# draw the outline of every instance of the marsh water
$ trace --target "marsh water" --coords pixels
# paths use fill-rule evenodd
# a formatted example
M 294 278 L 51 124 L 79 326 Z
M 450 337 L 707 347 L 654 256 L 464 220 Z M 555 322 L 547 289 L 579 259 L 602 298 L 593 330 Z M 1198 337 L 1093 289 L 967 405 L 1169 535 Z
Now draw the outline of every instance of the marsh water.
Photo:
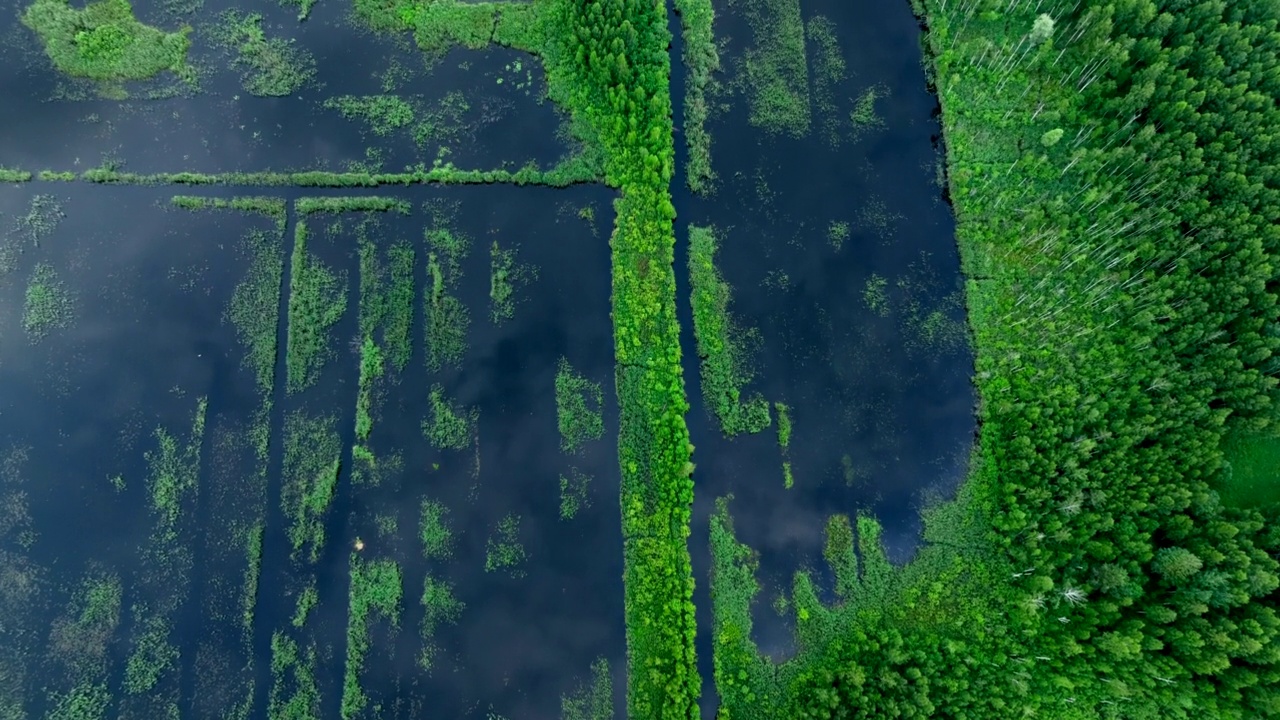
M 395 625 L 376 615 L 359 677 L 371 717 L 558 718 L 563 696 L 584 687 L 598 658 L 608 660 L 615 711 L 624 712 L 625 665 L 608 246 L 613 192 L 602 187 L 389 187 L 364 193 L 266 188 L 176 188 L 39 182 L 0 187 L 0 229 L 15 266 L 0 278 L 0 607 L 8 621 L 0 630 L 0 717 L 42 717 L 78 687 L 101 684 L 111 694 L 104 715 L 145 717 L 150 706 L 129 693 L 130 663 L 159 613 L 176 652 L 147 694 L 174 700 L 183 717 L 216 717 L 251 697 L 251 717 L 264 717 L 277 692 L 271 668 L 273 635 L 280 632 L 313 651 L 323 717 L 337 717 L 344 682 L 350 558 L 395 560 L 403 573 L 402 612 Z M 822 529 L 830 513 L 872 512 L 883 524 L 890 557 L 905 562 L 919 540 L 919 509 L 931 493 L 948 494 L 963 476 L 973 433 L 972 361 L 966 346 L 952 218 L 938 182 L 936 102 L 926 89 L 916 23 L 906 2 L 801 0 L 803 16 L 830 18 L 847 68 L 828 116 L 846 118 L 866 89 L 883 89 L 875 108 L 883 124 L 831 140 L 818 113 L 805 139 L 772 135 L 748 124 L 745 91 L 724 90 L 711 123 L 716 193 L 692 197 L 676 177 L 678 301 L 698 474 L 692 539 L 706 712 L 713 708 L 706 533 L 715 498 L 729 495 L 740 539 L 760 551 L 763 594 L 757 608 L 757 640 L 778 659 L 790 652 L 788 623 L 769 606 L 797 569 L 811 568 L 825 585 Z M 442 159 L 467 169 L 550 165 L 570 150 L 535 61 L 512 51 L 454 51 L 427 69 L 407 38 L 388 38 L 353 29 L 345 4 L 321 0 L 301 25 L 293 7 L 257 6 L 266 34 L 292 38 L 316 57 L 316 80 L 289 98 L 252 98 L 203 31 L 227 8 L 209 2 L 189 16 L 146 1 L 134 5 L 144 23 L 195 26 L 192 56 L 202 68 L 201 92 L 193 97 L 104 99 L 55 75 L 13 3 L 0 24 L 5 78 L 0 87 L 0 166 L 80 171 L 106 163 L 134 172 L 401 168 Z M 282 363 L 271 395 L 260 393 L 227 310 L 250 266 L 241 242 L 254 228 L 279 240 L 287 289 L 297 211 L 291 208 L 282 234 L 262 215 L 172 209 L 174 194 L 302 196 L 376 194 L 408 200 L 413 212 L 378 216 L 377 244 L 407 240 L 417 249 L 413 358 L 381 388 L 369 444 L 376 455 L 400 458 L 377 486 L 354 484 L 350 471 L 359 373 L 357 216 L 311 216 L 312 251 L 349 284 L 346 312 L 332 329 L 329 359 L 312 388 L 286 394 Z M 748 392 L 791 407 L 793 488 L 786 489 L 775 430 L 726 440 L 701 403 L 683 248 L 690 222 L 719 229 L 719 269 L 732 287 L 735 319 L 757 333 Z M 338 489 L 323 522 L 327 542 L 314 564 L 290 558 L 281 503 L 282 435 L 287 416 L 333 416 L 344 450 Z M 467 349 L 458 367 L 432 372 L 424 361 L 425 228 L 440 207 L 469 245 L 454 292 L 470 312 Z M 201 398 L 207 398 L 206 426 L 194 450 L 197 490 L 184 501 L 175 539 L 158 544 L 149 491 L 165 435 L 186 444 Z M 604 436 L 574 455 L 561 452 L 554 381 L 560 357 L 604 389 Z M 407 95 L 446 130 L 419 146 L 405 129 L 379 136 L 323 104 L 328 97 L 384 93 Z M 67 641 L 85 578 L 118 576 L 123 595 L 109 636 Z M 433 449 L 421 430 L 436 385 L 477 418 L 473 441 L 463 450 Z M 490 318 L 490 246 L 496 241 L 530 271 L 509 321 Z M 72 311 L 45 333 L 28 325 L 28 281 L 47 265 L 55 273 Z M 248 567 L 241 530 L 258 521 L 266 526 L 252 633 L 242 631 L 241 587 Z M 445 506 L 455 539 L 450 556 L 424 559 L 417 522 L 424 499 Z M 450 582 L 462 610 L 423 639 L 422 587 L 428 576 Z M 502 519 L 515 516 L 526 558 L 516 569 L 486 570 L 487 547 Z M 716 4 L 729 79 L 751 35 L 738 6 Z M 560 518 L 560 477 L 590 475 L 588 504 L 571 519 Z M 256 457 L 250 430 L 262 411 L 269 417 L 269 456 Z M 672 90 L 679 121 L 684 76 L 675 21 Z M 292 624 L 299 595 L 313 583 L 319 600 L 305 623 Z M 68 653 L 89 651 L 101 660 L 92 673 L 68 661 Z M 427 643 L 435 649 L 429 671 L 418 662 Z M 684 161 L 683 135 L 676 134 L 678 174 Z

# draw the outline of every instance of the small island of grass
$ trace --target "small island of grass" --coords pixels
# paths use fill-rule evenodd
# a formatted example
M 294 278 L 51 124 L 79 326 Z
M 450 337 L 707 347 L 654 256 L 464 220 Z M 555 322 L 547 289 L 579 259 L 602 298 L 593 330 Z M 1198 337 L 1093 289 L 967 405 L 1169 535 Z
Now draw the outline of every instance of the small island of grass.
M 167 70 L 185 78 L 191 74 L 186 62 L 191 28 L 187 25 L 172 33 L 138 22 L 129 0 L 102 0 L 90 3 L 80 8 L 72 7 L 67 0 L 37 0 L 22 14 L 22 21 L 40 36 L 46 53 L 57 69 L 69 76 L 101 81 L 147 80 Z

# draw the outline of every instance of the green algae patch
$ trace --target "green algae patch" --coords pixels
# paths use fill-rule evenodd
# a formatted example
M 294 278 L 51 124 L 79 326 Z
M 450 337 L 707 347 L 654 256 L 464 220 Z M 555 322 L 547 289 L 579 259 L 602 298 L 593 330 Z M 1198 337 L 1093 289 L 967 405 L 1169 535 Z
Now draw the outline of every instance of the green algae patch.
M 166 32 L 138 21 L 128 0 L 100 0 L 75 9 L 65 0 L 36 0 L 23 14 L 22 21 L 40 36 L 47 55 L 58 70 L 69 76 L 101 81 L 143 80 L 152 78 L 165 71 L 171 71 L 184 80 L 193 76 L 186 63 L 191 27 L 185 26 L 174 32 Z

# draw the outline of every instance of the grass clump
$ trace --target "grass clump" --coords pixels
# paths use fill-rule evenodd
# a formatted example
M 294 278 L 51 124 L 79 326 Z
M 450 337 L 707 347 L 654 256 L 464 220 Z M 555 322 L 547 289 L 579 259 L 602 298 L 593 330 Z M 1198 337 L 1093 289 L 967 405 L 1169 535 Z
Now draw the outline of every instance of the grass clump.
M 61 202 L 54 196 L 46 194 L 37 194 L 32 197 L 26 213 L 15 218 L 12 230 L 0 239 L 0 278 L 16 270 L 22 255 L 29 248 L 38 248 L 43 240 L 51 235 L 65 217 Z
M 833 146 L 839 145 L 840 119 L 838 115 L 835 97 L 836 89 L 845 79 L 846 64 L 835 34 L 835 24 L 823 15 L 816 15 L 809 20 L 806 27 L 807 44 L 812 50 L 812 91 L 814 107 L 820 116 L 821 132 L 828 143 Z
M 536 278 L 536 269 L 516 262 L 516 249 L 502 249 L 495 240 L 491 246 L 491 319 L 496 325 L 513 318 L 515 305 L 514 294 L 531 280 Z
M 200 458 L 206 421 L 207 397 L 198 400 L 191 430 L 186 443 L 182 445 L 162 427 L 156 427 L 155 434 L 158 448 L 144 454 L 149 467 L 147 486 L 151 510 L 157 517 L 154 541 L 168 543 L 176 539 L 179 527 L 179 519 L 184 506 L 195 494 L 199 478 Z
M 752 32 L 753 44 L 744 51 L 736 83 L 745 86 L 748 98 L 748 122 L 770 134 L 785 134 L 799 139 L 809 133 L 811 122 L 808 66 L 806 56 L 805 31 L 798 0 L 741 0 L 745 17 Z
M 747 344 L 756 339 L 755 329 L 745 331 L 738 327 L 730 313 L 731 290 L 713 263 L 718 244 L 714 229 L 690 225 L 689 230 L 689 268 L 695 337 L 699 354 L 703 395 L 707 408 L 718 420 L 723 433 L 727 436 L 759 432 L 770 425 L 769 403 L 757 394 L 744 401 L 741 388 L 752 380 Z
M 34 269 L 25 292 L 22 323 L 24 331 L 32 342 L 37 342 L 48 336 L 51 332 L 69 327 L 75 316 L 75 296 L 65 285 L 51 265 L 40 263 Z
M 589 380 L 575 371 L 569 364 L 566 358 L 561 357 L 557 366 L 555 385 L 558 424 L 561 440 L 561 450 L 567 453 L 578 453 L 585 443 L 601 438 L 604 432 L 603 419 L 603 395 L 601 385 Z
M 0 167 L 0 183 L 18 183 L 27 182 L 31 180 L 33 176 L 32 172 L 4 167 Z
M 317 213 L 374 212 L 394 212 L 405 215 L 411 211 L 409 202 L 397 198 L 378 196 L 358 196 L 342 197 L 320 196 L 297 198 L 295 205 L 297 212 L 302 215 Z
M 559 479 L 560 493 L 560 517 L 564 520 L 571 520 L 582 510 L 590 506 L 589 490 L 592 477 L 572 467 L 567 477 L 562 474 Z
M 285 7 L 296 7 L 298 10 L 297 21 L 302 22 L 307 21 L 310 11 L 318 0 L 280 0 L 280 4 Z
M 886 125 L 882 117 L 877 113 L 876 102 L 888 95 L 888 88 L 878 84 L 864 90 L 855 101 L 853 109 L 850 114 L 853 138 L 857 140 L 875 130 L 883 129 Z
M 320 710 L 321 699 L 316 678 L 316 653 L 314 647 L 309 647 L 304 656 L 295 640 L 277 630 L 272 637 L 271 665 L 272 683 L 268 699 L 267 717 L 271 720 L 308 720 L 322 717 Z
M 829 245 L 838 252 L 851 235 L 851 229 L 850 224 L 846 221 L 834 221 L 829 225 L 827 234 Z
M 350 560 L 350 578 L 345 669 L 340 712 L 343 720 L 349 720 L 360 715 L 369 702 L 360 684 L 359 676 L 370 645 L 369 631 L 370 615 L 377 612 L 394 628 L 398 628 L 401 610 L 403 589 L 401 569 L 394 561 L 385 559 L 365 562 L 354 552 Z
M 253 373 L 261 392 L 270 395 L 274 387 L 278 346 L 279 307 L 284 257 L 279 237 L 253 230 L 241 242 L 241 253 L 248 257 L 248 270 L 234 290 L 223 317 L 235 327 L 239 340 L 247 350 L 242 364 Z
M 242 84 L 246 92 L 259 97 L 281 97 L 294 94 L 313 81 L 316 74 L 315 60 L 309 52 L 296 46 L 292 40 L 266 36 L 262 28 L 262 17 L 259 13 L 244 14 L 231 9 L 222 14 L 218 25 L 211 34 L 213 43 L 236 54 L 230 65 L 240 71 Z
M 886 317 L 890 311 L 890 305 L 888 293 L 888 283 L 886 278 L 873 273 L 866 282 L 863 292 L 863 299 L 868 308 L 881 317 Z
M 166 32 L 138 21 L 128 0 L 100 0 L 75 8 L 66 0 L 36 0 L 22 14 L 23 23 L 39 35 L 47 55 L 59 71 L 69 76 L 98 81 L 114 82 L 149 79 L 169 70 L 184 79 L 193 80 L 194 75 L 186 63 L 191 27 L 185 26 L 174 32 Z
M 527 558 L 526 552 L 519 538 L 520 517 L 515 514 L 509 514 L 502 519 L 488 537 L 486 547 L 485 572 L 505 570 L 511 578 L 523 578 L 525 573 L 521 566 Z
M 295 628 L 302 628 L 306 623 L 307 618 L 318 603 L 318 592 L 313 578 L 310 584 L 307 585 L 299 595 L 295 607 L 295 611 L 290 624 Z
M 423 647 L 417 659 L 418 666 L 425 672 L 429 672 L 434 665 L 434 661 L 439 652 L 439 647 L 434 641 L 434 636 L 438 628 L 445 624 L 457 624 L 466 605 L 456 597 L 452 584 L 444 580 L 438 579 L 428 574 L 425 579 L 421 601 L 424 612 L 420 630 Z
M 386 309 L 383 319 L 383 343 L 387 357 L 397 372 L 401 372 L 407 367 L 412 351 L 412 339 L 415 297 L 416 293 L 414 271 L 416 264 L 416 251 L 408 241 L 396 241 L 388 251 L 388 261 L 390 284 L 386 296 Z
M 140 627 L 127 660 L 124 673 L 123 688 L 128 695 L 140 695 L 149 693 L 157 685 L 164 674 L 177 668 L 180 653 L 170 640 L 172 628 L 169 618 L 163 614 L 155 613 L 142 606 L 133 606 L 134 617 L 141 616 Z
M 706 195 L 712 191 L 716 176 L 712 166 L 711 154 L 712 138 L 705 126 L 709 115 L 710 104 L 707 95 L 713 80 L 713 74 L 720 71 L 721 66 L 713 28 L 715 13 L 711 0 L 675 0 L 674 6 L 680 17 L 683 43 L 682 57 L 687 71 L 682 127 L 688 151 L 688 161 L 685 169 L 687 186 L 696 194 Z
M 608 661 L 602 657 L 591 663 L 591 682 L 582 684 L 573 691 L 562 696 L 561 701 L 561 720 L 613 720 L 614 716 L 612 681 Z
M 341 460 L 341 442 L 334 416 L 312 417 L 298 410 L 286 415 L 284 429 L 284 459 L 281 504 L 287 523 L 287 533 L 290 541 L 291 557 L 297 560 L 305 548 L 309 562 L 316 562 L 325 542 L 325 517 L 336 490 Z
M 426 232 L 426 239 L 431 250 L 428 256 L 429 292 L 425 299 L 427 363 L 430 370 L 437 371 L 447 366 L 460 366 L 467 347 L 466 335 L 470 324 L 470 314 L 460 300 L 450 292 L 461 277 L 461 263 L 468 253 L 469 241 L 467 237 L 445 226 L 438 214 L 433 224 Z
M 784 488 L 790 489 L 794 483 L 792 467 L 789 457 L 789 445 L 792 429 L 789 406 L 781 402 L 775 402 L 775 409 L 778 420 L 777 424 L 778 442 L 783 458 Z
M 347 297 L 345 272 L 332 272 L 312 253 L 307 250 L 308 232 L 306 223 L 300 218 L 296 225 L 290 275 L 286 356 L 287 385 L 290 393 L 298 392 L 309 387 L 317 381 L 325 364 L 334 353 L 330 331 L 346 311 Z
M 251 641 L 254 625 L 254 619 L 260 582 L 265 524 L 261 521 L 245 530 L 243 541 L 247 563 L 242 584 L 241 601 L 241 626 L 243 634 L 247 641 Z
M 424 559 L 446 559 L 452 556 L 454 539 L 448 518 L 448 509 L 440 502 L 428 499 L 422 502 L 419 529 L 419 533 Z
M 345 95 L 328 98 L 323 105 L 326 109 L 336 109 L 346 119 L 363 121 L 374 135 L 383 138 L 398 130 L 412 125 L 416 118 L 415 107 L 399 96 L 386 94 L 365 96 Z
M 478 412 L 475 408 L 463 409 L 446 399 L 442 386 L 436 384 L 430 390 L 430 416 L 422 425 L 423 434 L 435 448 L 442 450 L 459 450 L 465 448 L 472 442 L 477 428 Z

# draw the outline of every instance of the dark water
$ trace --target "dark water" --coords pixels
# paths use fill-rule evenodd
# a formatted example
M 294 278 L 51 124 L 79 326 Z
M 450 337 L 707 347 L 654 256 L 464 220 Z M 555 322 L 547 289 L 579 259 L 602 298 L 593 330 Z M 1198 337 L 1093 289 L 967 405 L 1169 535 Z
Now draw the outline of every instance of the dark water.
M 848 71 L 833 93 L 842 130 L 835 146 L 822 133 L 824 116 L 814 104 L 812 131 L 803 139 L 772 135 L 749 124 L 743 92 L 721 98 L 730 108 L 711 119 L 713 167 L 720 181 L 708 199 L 691 195 L 680 176 L 673 187 L 677 212 L 677 279 L 686 371 L 693 407 L 688 417 L 697 466 L 692 552 L 698 581 L 699 651 L 704 676 L 711 676 L 707 533 L 715 499 L 729 494 L 739 539 L 760 552 L 762 592 L 755 611 L 757 642 L 779 659 L 791 651 L 790 629 L 769 606 L 779 593 L 788 593 L 793 572 L 811 569 L 823 587 L 832 585 L 821 554 L 826 520 L 833 513 L 872 513 L 882 524 L 890 559 L 904 563 L 918 546 L 920 508 L 929 494 L 951 494 L 964 474 L 974 429 L 971 355 L 964 340 L 960 276 L 953 217 L 936 180 L 939 126 L 933 118 L 937 100 L 928 92 L 918 45 L 919 29 L 907 2 L 804 0 L 800 8 L 807 23 L 820 14 L 831 20 Z M 794 488 L 785 490 L 776 425 L 758 434 L 726 440 L 704 406 L 696 383 L 698 363 L 688 299 L 686 232 L 689 223 L 714 226 L 721 231 L 716 263 L 733 290 L 732 311 L 740 325 L 758 329 L 753 381 L 743 392 L 790 405 L 793 430 L 788 453 L 794 472 Z M 739 8 L 716 3 L 716 37 L 729 39 L 720 59 L 730 82 L 753 36 Z M 885 126 L 853 138 L 848 117 L 858 96 L 876 85 L 889 90 L 875 107 Z M 873 274 L 885 279 L 889 309 L 885 317 L 868 306 L 863 294 Z M 827 235 L 832 222 L 848 222 L 850 235 L 836 248 Z M 919 320 L 935 311 L 943 334 L 925 335 Z M 684 70 L 677 60 L 672 76 L 678 118 Z M 681 167 L 687 151 L 677 135 L 677 167 Z M 812 76 L 814 46 L 807 44 Z
M 0 234 L 21 253 L 13 272 L 0 277 L 0 608 L 6 615 L 0 658 L 18 657 L 26 675 L 0 683 L 0 710 L 16 688 L 32 718 L 72 686 L 52 630 L 86 572 L 116 572 L 123 586 L 120 624 L 103 649 L 110 716 L 150 717 L 147 702 L 174 700 L 187 717 L 213 717 L 251 696 L 255 717 L 264 717 L 271 686 L 271 635 L 278 630 L 315 651 L 324 717 L 336 717 L 342 689 L 350 557 L 359 538 L 362 559 L 394 558 L 403 570 L 403 609 L 397 629 L 375 617 L 361 683 L 383 717 L 551 718 L 598 657 L 609 660 L 618 711 L 626 688 L 608 247 L 612 193 L 604 188 L 453 187 L 382 190 L 413 204 L 413 214 L 380 217 L 377 243 L 410 240 L 417 251 L 414 350 L 408 369 L 385 384 L 369 445 L 380 458 L 399 454 L 403 468 L 376 487 L 353 485 L 349 473 L 358 378 L 356 216 L 310 218 L 311 249 L 329 268 L 346 272 L 350 298 L 320 380 L 306 392 L 286 396 L 281 361 L 270 416 L 271 447 L 264 477 L 247 434 L 263 401 L 224 310 L 250 265 L 239 244 L 250 228 L 272 232 L 270 220 L 223 211 L 185 212 L 167 207 L 175 189 L 38 183 L 0 189 Z M 959 323 L 953 226 L 934 179 L 936 127 L 907 3 L 806 3 L 802 12 L 832 18 L 850 72 L 835 95 L 844 116 L 861 90 L 881 82 L 891 93 L 878 106 L 886 128 L 831 149 L 817 131 L 806 140 L 772 139 L 748 125 L 741 94 L 711 124 L 720 189 L 711 199 L 691 198 L 677 179 L 677 277 L 698 484 L 693 542 L 703 673 L 710 678 L 707 524 L 714 498 L 730 493 L 741 539 L 762 552 L 763 600 L 757 629 L 764 648 L 783 655 L 789 646 L 787 626 L 766 605 L 797 567 L 821 567 L 822 526 L 831 512 L 872 511 L 884 523 L 891 556 L 905 560 L 916 543 L 921 493 L 952 490 L 962 474 L 972 431 L 971 359 L 964 348 L 923 340 L 910 319 L 935 308 Z M 378 93 L 388 67 L 403 68 L 394 92 L 411 95 L 427 110 L 453 91 L 470 106 L 445 158 L 466 169 L 553 163 L 568 151 L 535 62 L 508 51 L 454 51 L 429 70 L 405 38 L 381 38 L 350 28 L 347 4 L 322 0 L 300 26 L 291 7 L 259 6 L 267 34 L 291 37 L 316 57 L 319 82 L 286 99 L 251 98 L 200 30 L 225 8 L 209 4 L 196 14 L 192 58 L 208 68 L 199 96 L 167 99 L 53 99 L 75 89 L 55 77 L 13 3 L 0 26 L 5 68 L 0 88 L 0 166 L 80 171 L 108 159 L 136 172 L 334 169 L 372 160 L 390 171 L 437 158 L 437 146 L 416 147 L 406 130 L 381 139 L 321 105 L 328 96 Z M 775 430 L 725 441 L 699 397 L 683 242 L 688 222 L 714 224 L 724 232 L 719 259 L 740 323 L 760 330 L 752 390 L 792 406 L 795 488 L 784 490 Z M 283 418 L 294 411 L 336 415 L 345 466 L 325 526 L 328 544 L 315 566 L 291 562 L 280 503 Z M 424 203 L 446 203 L 470 245 L 456 293 L 470 311 L 469 345 L 460 368 L 431 373 L 424 363 L 422 288 L 427 284 Z M 178 582 L 154 556 L 146 455 L 157 451 L 159 427 L 185 445 L 199 397 L 209 402 L 195 496 L 184 503 L 176 541 L 191 563 Z M 572 458 L 559 451 L 553 378 L 560 356 L 604 389 L 605 436 Z M 167 605 L 179 656 L 148 699 L 125 696 L 125 666 L 148 611 Z M 40 262 L 51 266 L 72 297 L 73 320 L 36 341 L 22 327 L 25 286 Z M 478 444 L 463 451 L 435 451 L 419 430 L 436 382 L 453 402 L 478 412 Z M 422 585 L 428 575 L 450 581 L 466 609 L 434 634 L 440 650 L 431 673 L 417 668 Z M 518 294 L 514 319 L 499 325 L 489 319 L 489 246 L 495 240 L 538 273 Z M 267 527 L 253 633 L 240 631 L 244 529 L 258 522 Z M 424 497 L 447 506 L 456 546 L 447 560 L 423 560 L 416 524 Z M 486 541 L 500 519 L 519 515 L 523 577 L 485 571 Z M 570 522 L 559 518 L 559 477 L 572 468 L 593 476 L 589 506 Z M 750 35 L 734 8 L 719 7 L 717 34 L 729 38 L 724 64 L 731 69 Z M 19 220 L 47 194 L 65 214 L 35 240 Z M 892 311 L 884 318 L 868 309 L 862 292 L 873 273 L 887 279 Z M 290 624 L 298 594 L 313 582 L 320 602 L 301 630 Z M 218 188 L 200 194 L 333 195 L 332 191 Z M 142 21 L 174 28 L 161 5 L 137 3 Z M 851 235 L 837 251 L 825 237 L 831 221 L 850 222 Z M 673 83 L 678 118 L 682 77 L 677 34 Z M 293 210 L 281 246 L 287 260 L 297 217 Z

